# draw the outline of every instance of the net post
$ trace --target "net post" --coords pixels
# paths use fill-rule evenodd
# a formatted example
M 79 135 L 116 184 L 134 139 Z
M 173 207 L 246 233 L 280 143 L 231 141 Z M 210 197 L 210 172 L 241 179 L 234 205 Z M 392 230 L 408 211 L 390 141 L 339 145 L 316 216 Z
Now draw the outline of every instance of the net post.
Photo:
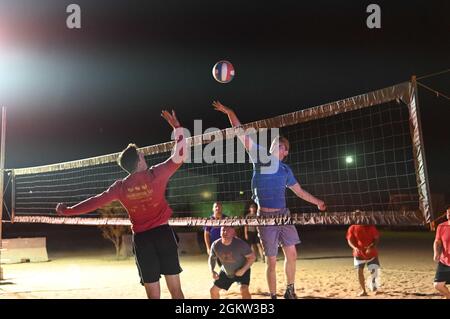
M 11 223 L 14 223 L 15 213 L 16 200 L 15 199 L 16 196 L 15 191 L 15 171 L 13 168 L 11 171 Z
M 425 221 L 430 224 L 430 228 L 432 228 L 431 223 L 434 218 L 428 175 L 424 142 L 422 134 L 419 103 L 417 81 L 417 77 L 413 74 L 411 77 L 411 91 L 408 105 L 410 116 L 410 124 L 413 143 L 412 143 L 414 151 L 414 160 L 416 172 L 416 176 L 419 193 L 419 202 L 420 208 L 425 217 Z
M 1 193 L 0 200 L 0 280 L 4 280 L 3 271 L 1 264 L 2 239 L 2 235 L 3 213 L 3 208 L 4 200 L 3 195 L 4 181 L 5 149 L 5 144 L 6 122 L 6 107 L 2 107 L 1 131 L 0 157 L 0 195 Z

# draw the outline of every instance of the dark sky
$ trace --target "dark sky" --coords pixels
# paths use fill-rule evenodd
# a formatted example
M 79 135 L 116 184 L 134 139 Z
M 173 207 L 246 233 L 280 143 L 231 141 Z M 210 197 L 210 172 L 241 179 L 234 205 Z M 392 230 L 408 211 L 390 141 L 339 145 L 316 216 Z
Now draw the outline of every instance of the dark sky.
M 228 121 L 211 109 L 211 101 L 217 99 L 235 108 L 244 122 L 265 118 L 374 90 L 408 80 L 412 74 L 422 75 L 450 68 L 450 1 L 195 1 L 162 1 L 0 0 L 0 104 L 8 107 L 8 121 L 6 166 L 12 168 L 46 164 L 95 156 L 118 151 L 132 140 L 142 146 L 168 141 L 170 129 L 159 115 L 162 107 L 175 108 L 182 123 L 191 129 L 194 119 L 204 119 L 204 127 L 225 127 Z M 450 102 L 420 90 L 423 125 L 432 186 L 437 191 L 448 191 L 450 153 L 448 121 L 450 114 Z M 236 70 L 236 77 L 230 84 L 218 84 L 211 76 L 211 67 L 220 59 L 231 60 Z M 366 6 L 377 2 L 382 8 L 382 30 L 371 30 L 366 27 Z M 82 12 L 82 30 L 66 29 L 66 6 L 71 3 L 80 4 Z M 450 74 L 423 81 L 428 85 L 450 94 Z

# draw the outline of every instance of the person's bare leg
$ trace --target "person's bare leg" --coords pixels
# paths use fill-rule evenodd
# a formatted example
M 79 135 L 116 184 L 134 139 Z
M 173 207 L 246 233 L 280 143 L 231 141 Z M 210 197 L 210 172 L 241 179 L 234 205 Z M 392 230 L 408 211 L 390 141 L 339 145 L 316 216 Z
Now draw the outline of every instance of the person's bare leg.
M 242 298 L 243 299 L 251 299 L 251 295 L 249 291 L 249 286 L 247 285 L 241 285 L 240 290 Z
M 257 247 L 260 255 L 263 262 L 265 262 L 265 255 L 261 244 L 256 244 Z
M 434 288 L 443 295 L 444 298 L 449 299 L 450 299 L 450 292 L 448 288 L 446 286 L 446 282 L 435 282 L 434 284 Z
M 159 280 L 158 282 L 150 283 L 145 283 L 144 285 L 148 299 L 160 299 L 160 285 Z
M 266 259 L 266 277 L 269 289 L 270 294 L 272 295 L 276 295 L 276 256 L 267 256 Z
M 286 283 L 287 285 L 294 284 L 295 282 L 296 265 L 297 253 L 295 245 L 291 245 L 293 246 L 288 246 L 282 247 L 285 257 L 284 267 L 286 279 Z
M 362 268 L 358 268 L 358 278 L 361 289 L 361 290 L 358 294 L 358 296 L 367 296 L 367 294 L 365 284 L 364 271 L 364 267 L 360 267 Z
M 258 257 L 257 252 L 255 248 L 256 245 L 254 244 L 252 244 L 251 247 L 252 252 L 254 253 L 256 257 L 255 261 L 258 261 Z
M 220 288 L 214 285 L 213 286 L 210 290 L 210 293 L 211 299 L 220 299 Z
M 372 268 L 371 270 L 370 268 L 371 284 L 371 289 L 375 294 L 376 295 L 382 294 L 383 293 L 379 291 L 377 284 L 377 278 L 379 275 L 379 268 Z
M 168 289 L 171 295 L 172 299 L 184 299 L 184 295 L 181 288 L 180 278 L 178 274 L 176 275 L 165 275 L 165 278 Z

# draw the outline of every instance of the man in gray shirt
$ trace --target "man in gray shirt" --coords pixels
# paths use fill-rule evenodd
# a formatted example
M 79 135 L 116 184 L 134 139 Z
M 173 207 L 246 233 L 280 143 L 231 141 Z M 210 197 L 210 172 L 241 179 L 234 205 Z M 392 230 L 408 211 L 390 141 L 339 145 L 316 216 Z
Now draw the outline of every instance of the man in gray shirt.
M 234 228 L 230 226 L 225 226 L 221 228 L 221 238 L 215 241 L 211 246 L 209 258 L 209 263 L 212 276 L 215 281 L 213 287 L 210 289 L 211 299 L 220 299 L 220 289 L 228 290 L 231 285 L 235 282 L 241 285 L 240 290 L 243 299 L 252 299 L 249 291 L 250 275 L 250 268 L 255 260 L 255 255 L 248 244 L 242 240 L 236 237 L 236 232 Z M 215 270 L 217 258 L 222 264 L 219 275 Z

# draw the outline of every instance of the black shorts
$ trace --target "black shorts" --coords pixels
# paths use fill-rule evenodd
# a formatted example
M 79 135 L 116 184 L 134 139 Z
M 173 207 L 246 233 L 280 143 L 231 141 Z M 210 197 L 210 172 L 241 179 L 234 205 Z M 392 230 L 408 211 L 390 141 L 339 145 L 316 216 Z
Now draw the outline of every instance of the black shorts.
M 222 269 L 219 274 L 219 279 L 217 279 L 214 283 L 214 285 L 222 289 L 227 290 L 228 290 L 231 285 L 235 282 L 236 282 L 241 285 L 246 285 L 248 286 L 250 282 L 250 278 L 251 270 L 249 269 L 241 276 L 236 276 L 230 279 Z
M 247 242 L 249 245 L 258 244 L 260 243 L 260 240 L 258 236 L 258 232 L 256 231 L 252 232 L 250 231 L 247 232 L 248 238 Z
M 162 225 L 155 228 L 139 233 L 133 234 L 133 246 L 135 258 L 141 281 L 141 284 L 148 283 L 158 282 L 162 275 L 174 275 L 179 274 L 182 270 L 179 262 L 177 241 L 175 234 L 169 225 Z
M 450 266 L 448 266 L 440 262 L 439 262 L 437 267 L 436 274 L 434 280 L 434 282 L 446 282 L 446 284 L 450 284 Z

